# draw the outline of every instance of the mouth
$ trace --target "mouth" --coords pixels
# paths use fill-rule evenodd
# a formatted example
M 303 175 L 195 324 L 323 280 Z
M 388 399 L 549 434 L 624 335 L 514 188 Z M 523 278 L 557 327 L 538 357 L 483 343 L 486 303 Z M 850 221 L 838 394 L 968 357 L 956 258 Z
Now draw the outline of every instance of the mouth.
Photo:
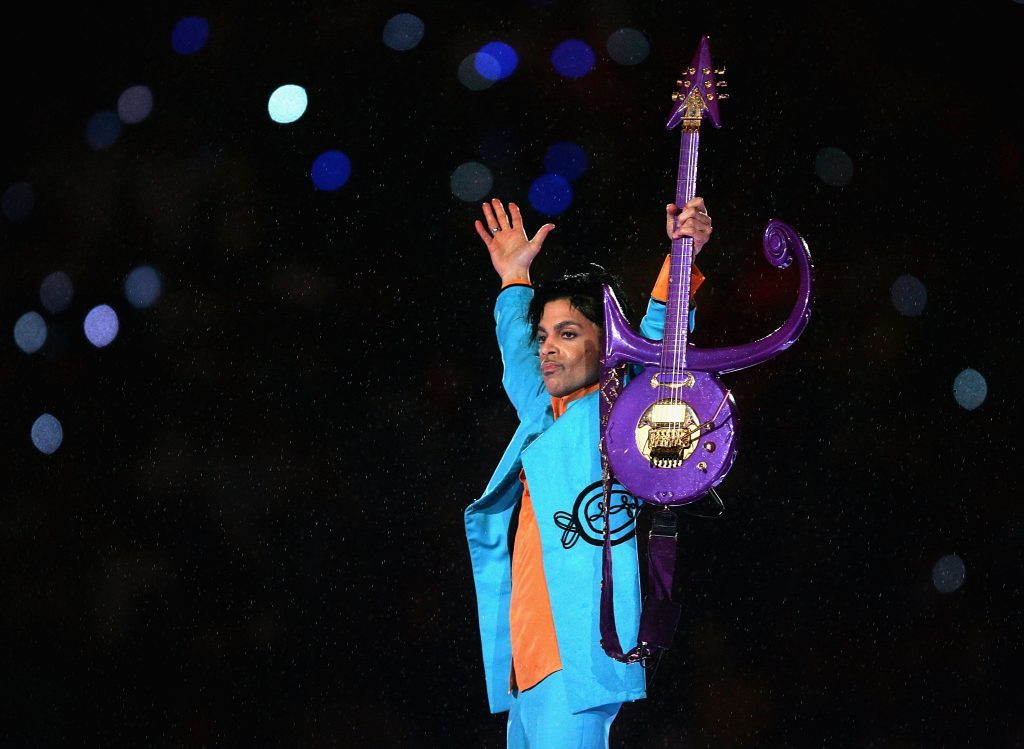
M 561 366 L 554 362 L 546 361 L 541 364 L 541 370 L 542 376 L 546 376 L 551 374 L 558 370 Z

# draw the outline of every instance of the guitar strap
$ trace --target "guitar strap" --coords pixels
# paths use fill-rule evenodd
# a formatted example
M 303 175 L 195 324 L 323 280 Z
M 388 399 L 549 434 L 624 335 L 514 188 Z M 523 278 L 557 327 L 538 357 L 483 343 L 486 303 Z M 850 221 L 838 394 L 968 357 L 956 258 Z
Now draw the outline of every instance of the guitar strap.
M 673 578 L 676 560 L 676 513 L 666 505 L 653 513 L 648 546 L 648 578 L 647 593 L 642 606 L 637 646 L 624 653 L 618 636 L 614 617 L 610 504 L 613 479 L 607 458 L 604 443 L 604 433 L 611 407 L 621 391 L 628 364 L 602 370 L 599 407 L 601 431 L 600 451 L 602 463 L 602 477 L 603 548 L 600 616 L 601 645 L 607 655 L 621 662 L 632 663 L 641 662 L 646 668 L 653 656 L 658 656 L 670 646 L 680 617 L 681 607 L 672 600 Z

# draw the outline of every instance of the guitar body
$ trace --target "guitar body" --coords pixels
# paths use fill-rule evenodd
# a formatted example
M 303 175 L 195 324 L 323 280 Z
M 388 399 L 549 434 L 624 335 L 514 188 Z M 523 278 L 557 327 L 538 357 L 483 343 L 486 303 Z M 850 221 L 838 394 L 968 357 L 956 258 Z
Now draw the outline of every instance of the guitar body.
M 616 478 L 632 493 L 656 504 L 678 505 L 693 501 L 721 482 L 736 457 L 736 432 L 735 405 L 731 394 L 722 385 L 719 377 L 713 373 L 686 370 L 667 385 L 662 383 L 663 373 L 659 365 L 650 365 L 628 383 L 616 400 L 610 413 L 605 440 L 605 449 Z

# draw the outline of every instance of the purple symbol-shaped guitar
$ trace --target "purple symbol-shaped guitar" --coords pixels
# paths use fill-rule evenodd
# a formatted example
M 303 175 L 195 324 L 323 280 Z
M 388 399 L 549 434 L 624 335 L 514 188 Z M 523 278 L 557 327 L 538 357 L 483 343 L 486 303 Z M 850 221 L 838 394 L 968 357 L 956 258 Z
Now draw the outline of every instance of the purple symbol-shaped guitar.
M 744 345 L 703 349 L 688 344 L 689 299 L 693 240 L 687 237 L 671 242 L 669 293 L 663 340 L 653 341 L 634 332 L 629 326 L 610 287 L 604 287 L 605 334 L 600 403 L 603 451 L 611 474 L 633 495 L 659 505 L 681 505 L 695 500 L 720 483 L 735 460 L 737 427 L 734 400 L 718 376 L 764 362 L 792 345 L 808 323 L 811 303 L 811 258 L 805 241 L 791 226 L 773 218 L 764 230 L 763 247 L 769 263 L 786 269 L 795 258 L 800 277 L 797 303 L 783 325 L 766 337 Z M 700 125 L 705 114 L 716 128 L 721 127 L 717 102 L 727 96 L 718 92 L 725 82 L 716 80 L 711 60 L 708 36 L 703 36 L 689 68 L 685 69 L 666 128 L 670 129 L 681 123 L 682 130 L 675 202 L 681 206 L 696 195 L 696 174 Z M 643 365 L 643 371 L 623 387 L 623 374 L 629 364 Z

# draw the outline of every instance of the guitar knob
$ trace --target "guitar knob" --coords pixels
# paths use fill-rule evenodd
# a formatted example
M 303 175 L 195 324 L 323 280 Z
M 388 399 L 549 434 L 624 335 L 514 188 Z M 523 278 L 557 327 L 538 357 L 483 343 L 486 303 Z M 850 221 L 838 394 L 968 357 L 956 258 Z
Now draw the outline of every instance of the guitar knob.
M 704 444 L 704 449 L 708 452 L 714 452 L 714 451 L 716 447 L 715 443 L 709 441 Z
M 702 461 L 697 464 L 698 471 L 699 470 L 706 473 L 708 466 L 707 462 Z

